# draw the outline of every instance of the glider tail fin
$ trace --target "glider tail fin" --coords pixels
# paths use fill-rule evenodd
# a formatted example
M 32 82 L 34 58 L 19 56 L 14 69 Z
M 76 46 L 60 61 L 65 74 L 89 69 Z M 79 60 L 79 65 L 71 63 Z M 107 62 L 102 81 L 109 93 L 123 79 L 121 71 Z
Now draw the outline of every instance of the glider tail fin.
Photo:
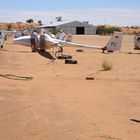
M 121 49 L 122 41 L 123 37 L 123 33 L 121 32 L 114 32 L 114 33 L 105 47 L 108 52 L 111 51 L 111 52 L 116 51 Z

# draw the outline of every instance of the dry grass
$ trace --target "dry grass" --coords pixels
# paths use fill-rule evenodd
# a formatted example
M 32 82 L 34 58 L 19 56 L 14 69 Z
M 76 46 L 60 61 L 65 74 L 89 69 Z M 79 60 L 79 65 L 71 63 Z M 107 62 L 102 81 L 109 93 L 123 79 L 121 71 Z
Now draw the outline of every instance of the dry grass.
M 113 65 L 110 61 L 104 60 L 102 64 L 102 66 L 103 70 L 107 71 L 112 69 Z

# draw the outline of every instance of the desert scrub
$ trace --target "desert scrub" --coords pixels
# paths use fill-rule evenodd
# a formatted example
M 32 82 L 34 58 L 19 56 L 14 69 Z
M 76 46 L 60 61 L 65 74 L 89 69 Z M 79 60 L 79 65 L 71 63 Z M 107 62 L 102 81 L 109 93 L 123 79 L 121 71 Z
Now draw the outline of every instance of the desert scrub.
M 104 60 L 102 64 L 102 66 L 103 70 L 107 71 L 112 69 L 113 65 L 112 63 L 106 60 Z

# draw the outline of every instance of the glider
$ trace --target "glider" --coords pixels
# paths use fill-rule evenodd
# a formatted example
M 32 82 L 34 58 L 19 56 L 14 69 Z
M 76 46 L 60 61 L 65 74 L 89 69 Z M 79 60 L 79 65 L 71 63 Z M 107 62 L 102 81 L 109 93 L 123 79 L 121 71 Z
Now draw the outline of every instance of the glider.
M 58 52 L 57 50 L 56 54 L 61 53 L 62 55 L 63 49 L 64 46 L 74 47 L 78 47 L 81 48 L 79 47 L 85 48 L 98 49 L 102 50 L 104 52 L 105 50 L 109 52 L 113 52 L 121 49 L 122 40 L 123 36 L 123 33 L 121 32 L 114 32 L 107 44 L 104 46 L 96 46 L 92 45 L 80 44 L 72 42 L 69 42 L 67 41 L 54 38 L 47 34 L 46 35 L 45 33 L 46 39 L 45 49 L 49 49 L 54 47 L 58 47 Z M 24 36 L 16 38 L 13 41 L 14 44 L 24 45 L 29 46 L 31 45 L 30 41 L 31 37 L 29 36 Z M 38 44 L 38 49 L 39 47 L 39 42 Z M 58 56 L 56 55 L 55 55 L 56 57 Z M 38 37 L 39 39 L 39 36 Z

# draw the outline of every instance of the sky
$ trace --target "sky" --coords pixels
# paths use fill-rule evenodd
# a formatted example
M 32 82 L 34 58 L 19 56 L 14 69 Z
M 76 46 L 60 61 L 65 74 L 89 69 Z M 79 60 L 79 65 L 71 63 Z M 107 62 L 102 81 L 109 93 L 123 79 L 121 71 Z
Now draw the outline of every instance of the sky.
M 61 16 L 63 21 L 66 22 L 77 20 L 80 21 L 90 21 L 88 22 L 94 25 L 102 25 L 106 24 L 124 26 L 140 26 L 140 0 L 0 0 L 0 22 L 27 22 L 25 21 L 31 18 L 37 23 L 40 19 L 41 20 L 43 24 L 47 24 L 51 22 L 55 22 L 55 18 L 59 16 Z

